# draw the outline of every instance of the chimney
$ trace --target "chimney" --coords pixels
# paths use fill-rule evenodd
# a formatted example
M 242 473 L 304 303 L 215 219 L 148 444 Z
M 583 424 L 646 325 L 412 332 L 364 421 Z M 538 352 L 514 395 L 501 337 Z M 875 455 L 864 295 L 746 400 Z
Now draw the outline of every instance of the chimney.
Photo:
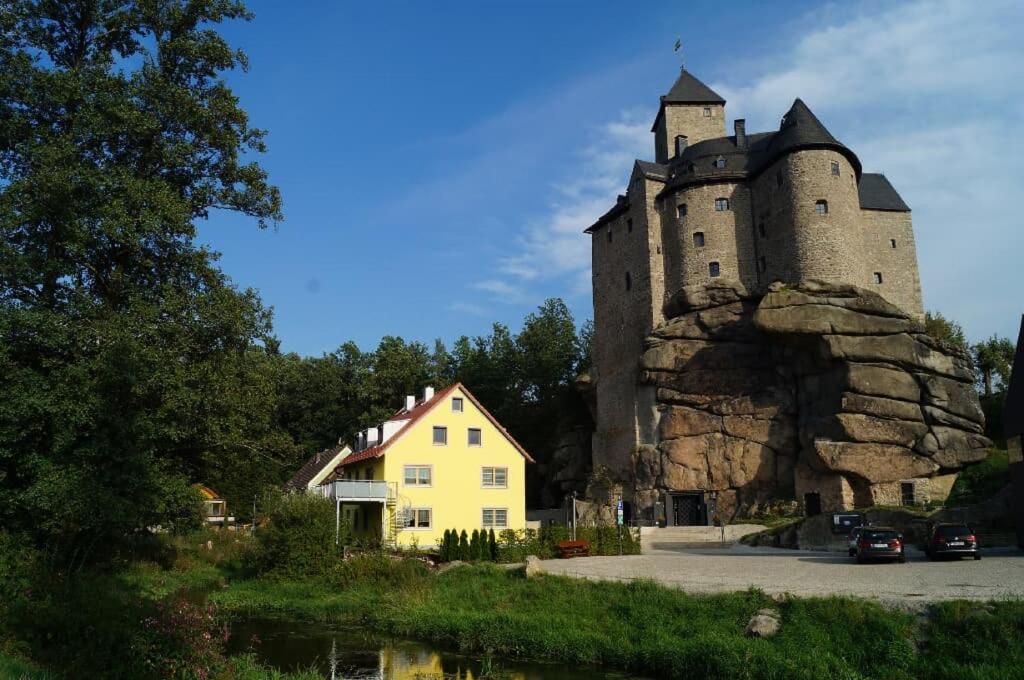
M 405 398 L 405 411 L 411 411 L 415 406 L 415 395 L 407 395 Z
M 428 401 L 433 398 L 434 394 L 434 389 L 431 385 L 424 388 L 423 398 L 423 402 Z
M 675 152 L 677 157 L 681 157 L 687 146 L 687 136 L 683 135 L 678 135 L 675 139 L 676 145 Z
M 736 143 L 736 147 L 741 150 L 745 150 L 747 147 L 747 139 L 745 131 L 745 119 L 734 119 L 734 127 Z

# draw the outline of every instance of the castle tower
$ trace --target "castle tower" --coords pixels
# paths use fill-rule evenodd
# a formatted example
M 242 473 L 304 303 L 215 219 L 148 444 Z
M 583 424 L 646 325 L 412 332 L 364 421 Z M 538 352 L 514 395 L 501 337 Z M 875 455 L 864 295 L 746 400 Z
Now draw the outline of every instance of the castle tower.
M 655 158 L 657 163 L 663 164 L 680 153 L 680 147 L 725 135 L 725 100 L 719 95 L 684 69 L 682 69 L 678 78 L 668 93 L 660 98 L 660 107 L 652 128 L 655 138 Z

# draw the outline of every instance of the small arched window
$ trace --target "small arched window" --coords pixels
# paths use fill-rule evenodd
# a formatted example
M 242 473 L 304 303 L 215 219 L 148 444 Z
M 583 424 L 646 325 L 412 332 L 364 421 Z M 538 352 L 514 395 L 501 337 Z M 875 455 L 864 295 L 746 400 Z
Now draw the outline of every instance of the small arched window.
M 687 214 L 687 204 L 684 203 L 677 206 L 677 216 L 680 221 L 684 221 Z
M 729 198 L 720 197 L 715 199 L 715 211 L 725 211 L 729 210 Z
M 715 278 L 720 276 L 720 265 L 718 261 L 713 261 L 709 263 L 709 273 L 710 277 Z
M 693 233 L 693 243 L 695 247 L 699 248 L 704 247 L 705 243 L 705 236 L 703 232 L 698 231 Z
M 828 201 L 821 199 L 823 200 L 817 200 L 815 204 L 815 212 L 820 215 L 828 214 Z
M 881 272 L 875 272 L 874 275 L 874 282 L 877 284 L 882 284 L 883 282 L 883 277 Z
M 625 289 L 628 291 L 632 290 L 631 289 L 631 276 L 629 272 L 625 272 Z

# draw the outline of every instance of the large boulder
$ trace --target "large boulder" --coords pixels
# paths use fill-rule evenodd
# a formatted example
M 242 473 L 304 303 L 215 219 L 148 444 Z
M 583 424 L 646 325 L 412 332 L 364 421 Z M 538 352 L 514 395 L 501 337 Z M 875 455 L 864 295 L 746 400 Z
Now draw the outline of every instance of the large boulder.
M 921 324 L 873 292 L 846 285 L 812 282 L 795 286 L 772 285 L 764 295 L 751 294 L 740 285 L 724 282 L 681 289 L 665 306 L 667 321 L 652 332 L 640 365 L 641 380 L 656 396 L 656 422 L 640 428 L 655 438 L 634 452 L 634 487 L 640 507 L 662 499 L 664 492 L 699 490 L 716 492 L 719 512 L 752 513 L 774 500 L 793 499 L 795 494 L 818 493 L 826 509 L 839 509 L 890 498 L 901 482 L 935 480 L 931 488 L 948 490 L 950 474 L 986 457 L 990 442 L 982 436 L 984 421 L 975 389 L 971 362 L 966 354 L 924 334 Z

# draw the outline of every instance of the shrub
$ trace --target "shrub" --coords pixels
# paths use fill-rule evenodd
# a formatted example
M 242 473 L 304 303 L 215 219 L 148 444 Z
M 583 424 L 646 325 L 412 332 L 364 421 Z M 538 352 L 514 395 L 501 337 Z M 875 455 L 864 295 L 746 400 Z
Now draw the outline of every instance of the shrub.
M 269 499 L 269 511 L 265 525 L 257 528 L 255 535 L 255 547 L 251 555 L 250 565 L 259 573 L 272 573 L 288 576 L 323 575 L 330 573 L 338 563 L 342 552 L 336 543 L 335 508 L 331 501 L 323 497 L 305 493 L 277 494 Z
M 459 554 L 458 559 L 465 561 L 470 561 L 470 547 L 467 532 L 463 529 L 459 538 L 459 548 L 458 552 Z
M 381 552 L 371 552 L 352 556 L 338 563 L 334 568 L 330 577 L 330 581 L 340 587 L 346 589 L 358 585 L 370 585 L 376 588 L 401 588 L 417 584 L 429 574 L 429 570 L 422 560 L 395 558 Z

